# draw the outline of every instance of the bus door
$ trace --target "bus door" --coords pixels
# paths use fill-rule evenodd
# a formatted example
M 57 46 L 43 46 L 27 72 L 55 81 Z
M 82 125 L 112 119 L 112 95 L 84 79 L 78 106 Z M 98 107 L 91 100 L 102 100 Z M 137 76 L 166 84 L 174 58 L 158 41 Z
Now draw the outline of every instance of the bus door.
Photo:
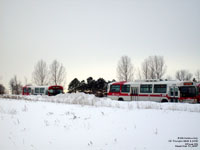
M 35 88 L 31 88 L 31 94 L 34 95 L 35 95 Z
M 170 102 L 178 102 L 179 94 L 180 96 L 179 89 L 177 86 L 170 86 L 169 89 L 170 87 L 169 92 Z
M 138 101 L 138 87 L 131 87 L 131 100 L 134 101 Z

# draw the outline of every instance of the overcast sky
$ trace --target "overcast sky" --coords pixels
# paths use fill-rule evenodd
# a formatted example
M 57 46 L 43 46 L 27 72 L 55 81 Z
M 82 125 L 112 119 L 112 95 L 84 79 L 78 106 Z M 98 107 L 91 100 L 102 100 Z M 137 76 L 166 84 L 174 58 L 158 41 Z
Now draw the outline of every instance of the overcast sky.
M 136 69 L 141 67 L 142 61 L 147 57 L 153 55 L 159 55 L 163 56 L 167 65 L 167 75 L 174 77 L 176 70 L 185 69 L 193 73 L 200 68 L 200 0 L 103 0 L 0 0 L 0 82 L 7 86 L 11 77 L 17 75 L 24 84 L 24 77 L 27 77 L 29 82 L 31 82 L 33 69 L 38 60 L 42 59 L 49 64 L 55 59 L 61 62 L 66 67 L 68 84 L 76 76 L 80 81 L 90 76 L 97 78 L 102 77 L 107 80 L 111 80 L 116 77 L 116 69 L 118 61 L 122 55 L 128 55 L 131 59 Z

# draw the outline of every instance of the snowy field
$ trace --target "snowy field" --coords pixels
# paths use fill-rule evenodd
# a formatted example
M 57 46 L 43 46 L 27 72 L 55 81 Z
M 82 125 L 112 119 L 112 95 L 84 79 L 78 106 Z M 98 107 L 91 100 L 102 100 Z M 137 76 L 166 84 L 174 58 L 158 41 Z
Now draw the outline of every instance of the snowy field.
M 43 96 L 4 96 L 4 98 L 0 98 L 0 150 L 79 150 L 164 150 L 200 150 L 200 132 L 199 128 L 200 124 L 200 104 L 165 103 L 145 102 L 125 102 L 113 101 L 107 98 L 97 98 L 93 95 L 79 94 L 64 94 L 53 97 Z

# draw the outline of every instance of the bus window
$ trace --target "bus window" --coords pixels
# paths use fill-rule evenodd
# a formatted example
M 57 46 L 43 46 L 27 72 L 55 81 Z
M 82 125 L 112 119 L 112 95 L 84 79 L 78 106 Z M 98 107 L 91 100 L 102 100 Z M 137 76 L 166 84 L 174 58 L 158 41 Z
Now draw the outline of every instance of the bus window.
M 31 88 L 28 88 L 28 92 L 30 95 L 31 92 Z
M 110 90 L 110 92 L 120 92 L 120 85 L 111 85 Z
M 122 88 L 121 92 L 125 93 L 129 93 L 130 91 L 130 85 L 123 85 Z
M 35 94 L 38 94 L 40 90 L 39 88 L 35 88 Z
M 176 86 L 175 91 L 175 96 L 178 96 L 178 88 Z
M 141 85 L 140 88 L 140 93 L 152 93 L 152 85 L 150 84 L 146 85 Z
M 173 94 L 174 92 L 172 91 L 174 91 L 172 87 L 170 87 L 170 96 L 171 96 L 175 95 Z
M 45 88 L 40 88 L 40 93 L 43 94 L 44 94 L 44 92 Z
M 167 87 L 166 89 L 167 85 L 166 84 L 163 84 L 159 85 L 154 85 L 154 93 L 166 93 Z

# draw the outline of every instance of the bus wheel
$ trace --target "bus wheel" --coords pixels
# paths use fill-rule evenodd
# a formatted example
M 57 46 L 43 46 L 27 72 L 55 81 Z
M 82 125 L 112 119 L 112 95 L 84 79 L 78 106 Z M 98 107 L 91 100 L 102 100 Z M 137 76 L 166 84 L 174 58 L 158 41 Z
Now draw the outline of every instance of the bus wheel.
M 119 98 L 118 101 L 124 101 L 123 98 Z
M 160 102 L 165 103 L 169 101 L 166 99 L 162 99 L 162 101 Z

